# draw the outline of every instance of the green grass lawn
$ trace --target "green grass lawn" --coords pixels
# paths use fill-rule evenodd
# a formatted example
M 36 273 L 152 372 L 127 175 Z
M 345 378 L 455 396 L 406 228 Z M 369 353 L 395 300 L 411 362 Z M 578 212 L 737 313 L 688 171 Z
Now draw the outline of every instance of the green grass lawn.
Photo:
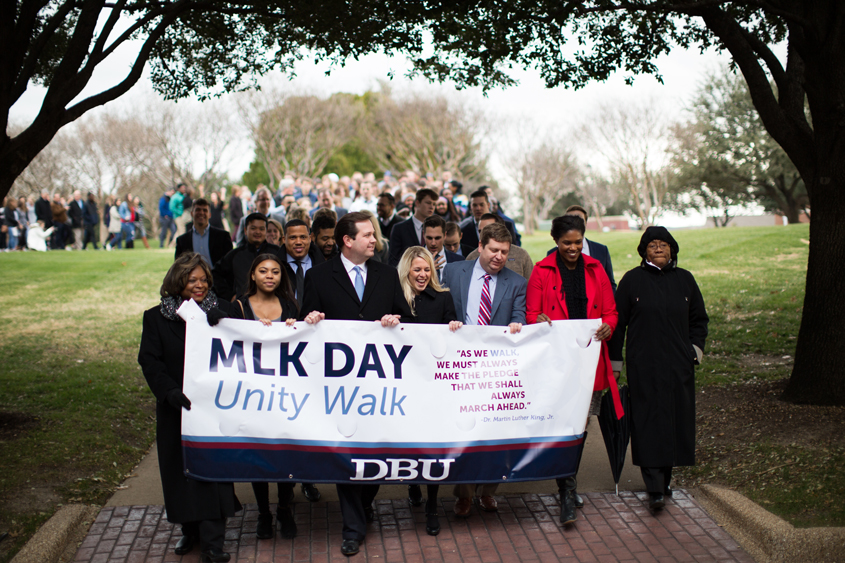
M 153 401 L 136 361 L 143 311 L 159 302 L 158 287 L 172 260 L 172 251 L 138 249 L 110 252 L 0 253 L 0 306 L 4 312 L 0 330 L 0 462 L 0 532 L 9 531 L 15 536 L 0 546 L 0 561 L 5 561 L 34 530 L 61 502 L 103 503 L 147 450 L 155 438 Z M 677 231 L 673 233 L 680 245 L 679 265 L 692 271 L 701 287 L 711 319 L 706 361 L 698 373 L 698 385 L 704 386 L 748 380 L 784 378 L 789 372 L 800 320 L 808 250 L 808 226 L 800 225 L 786 227 Z M 590 238 L 610 246 L 617 281 L 640 261 L 636 251 L 639 232 L 589 233 Z M 537 261 L 553 245 L 547 233 L 524 238 L 524 246 Z

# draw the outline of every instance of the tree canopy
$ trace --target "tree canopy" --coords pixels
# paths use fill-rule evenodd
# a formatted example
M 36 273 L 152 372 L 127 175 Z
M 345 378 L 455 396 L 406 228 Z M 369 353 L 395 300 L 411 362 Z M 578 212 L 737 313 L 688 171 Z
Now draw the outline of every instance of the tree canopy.
M 195 94 L 203 96 L 247 86 L 252 77 L 273 68 L 287 69 L 305 54 L 336 63 L 374 51 L 408 54 L 416 72 L 435 80 L 452 79 L 458 87 L 480 85 L 487 89 L 514 83 L 508 72 L 514 68 L 536 68 L 548 86 L 580 87 L 592 80 L 604 80 L 614 72 L 659 74 L 655 58 L 677 47 L 726 50 L 747 83 L 751 99 L 765 127 L 800 172 L 813 208 L 806 294 L 794 370 L 786 396 L 795 401 L 845 404 L 845 373 L 832 353 L 845 338 L 845 299 L 839 299 L 845 287 L 845 153 L 845 4 L 840 0 L 486 0 L 418 0 L 315 0 L 306 3 L 287 0 L 244 2 L 185 0 L 158 2 L 119 0 L 21 0 L 0 4 L 0 108 L 5 134 L 0 140 L 0 196 L 6 195 L 14 180 L 60 128 L 91 109 L 126 93 L 149 63 L 155 88 L 169 98 Z M 130 38 L 140 41 L 139 55 L 125 79 L 104 91 L 76 101 L 97 66 Z M 8 111 L 32 80 L 48 87 L 41 110 L 33 123 L 13 138 L 9 136 Z M 785 41 L 787 57 L 782 61 L 773 50 L 773 46 Z

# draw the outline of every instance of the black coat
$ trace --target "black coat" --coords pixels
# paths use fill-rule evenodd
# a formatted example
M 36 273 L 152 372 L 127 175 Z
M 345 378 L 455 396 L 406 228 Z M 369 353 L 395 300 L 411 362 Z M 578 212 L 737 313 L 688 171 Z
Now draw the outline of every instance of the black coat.
M 34 204 L 34 208 L 37 220 L 43 220 L 45 230 L 52 226 L 53 222 L 52 208 L 49 200 L 40 197 Z
M 414 312 L 415 314 L 413 322 L 417 323 L 434 324 L 447 324 L 452 321 L 458 320 L 451 293 L 447 291 L 436 292 L 431 286 L 427 286 L 426 289 L 414 298 Z
M 363 298 L 360 302 L 339 255 L 331 260 L 309 269 L 305 277 L 305 290 L 303 306 L 300 315 L 300 320 L 313 311 L 325 313 L 327 319 L 338 320 L 357 320 L 372 321 L 379 320 L 386 314 L 401 314 L 403 322 L 411 319 L 410 307 L 405 300 L 396 268 L 371 260 L 367 260 L 367 278 Z
M 392 231 L 393 227 L 399 223 L 405 221 L 398 214 L 394 214 L 390 221 L 386 225 L 379 218 L 379 223 L 381 230 L 383 238 L 389 241 Z
M 209 250 L 212 268 L 234 247 L 229 232 L 209 225 Z M 194 251 L 193 246 L 193 230 L 189 229 L 188 231 L 176 239 L 175 255 L 174 259 L 183 253 Z
M 661 467 L 693 465 L 695 461 L 695 398 L 694 367 L 698 363 L 695 346 L 704 351 L 708 320 L 702 295 L 691 273 L 670 264 L 662 270 L 645 264 L 626 273 L 619 283 L 615 296 L 619 319 L 610 344 L 611 361 L 622 360 L 622 344 L 626 343 L 627 376 L 631 395 L 630 414 L 632 418 L 632 462 L 643 467 Z
M 413 246 L 421 246 L 421 241 L 418 233 L 415 228 L 412 217 L 395 225 L 392 229 L 389 244 L 389 256 L 388 263 L 392 266 L 396 267 L 406 249 Z
M 218 519 L 232 516 L 241 509 L 232 483 L 214 483 L 195 480 L 185 476 L 181 440 L 181 423 L 182 409 L 176 409 L 166 402 L 167 391 L 183 387 L 186 324 L 181 320 L 168 320 L 161 313 L 159 304 L 144 313 L 142 334 L 138 360 L 148 384 L 156 399 L 156 433 L 160 472 L 167 516 L 169 522 L 180 523 Z M 227 312 L 231 312 L 231 304 L 222 301 L 219 306 Z
M 67 213 L 71 223 L 71 227 L 75 229 L 79 229 L 83 228 L 83 215 L 85 202 L 82 200 L 71 200 L 68 206 Z
M 284 265 L 284 256 L 280 247 L 264 242 L 256 248 L 245 241 L 227 253 L 214 266 L 213 276 L 214 280 L 214 291 L 221 300 L 231 301 L 233 297 L 242 297 L 248 292 L 248 273 L 253 261 L 259 254 L 268 253 L 275 254 Z

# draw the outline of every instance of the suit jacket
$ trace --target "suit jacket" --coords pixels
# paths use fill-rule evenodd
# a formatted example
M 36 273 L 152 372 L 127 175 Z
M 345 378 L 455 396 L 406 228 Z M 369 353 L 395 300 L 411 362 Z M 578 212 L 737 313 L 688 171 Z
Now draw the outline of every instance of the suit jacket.
M 285 246 L 281 246 L 279 254 L 286 269 L 288 278 L 292 288 L 295 294 L 296 288 L 296 273 L 292 265 L 287 261 L 288 257 L 288 254 Z M 311 267 L 324 263 L 326 260 L 322 253 L 313 242 L 309 245 L 308 255 L 311 259 Z
M 35 203 L 35 211 L 37 220 L 41 220 L 44 221 L 44 226 L 45 230 L 52 226 L 53 222 L 52 208 L 51 207 L 50 201 L 40 197 Z
M 394 214 L 394 215 L 391 219 L 386 225 L 379 220 L 379 224 L 382 232 L 382 236 L 389 241 L 392 231 L 393 227 L 398 224 L 404 221 L 398 214 Z
M 354 320 L 373 321 L 381 319 L 385 314 L 400 314 L 403 322 L 411 320 L 411 312 L 402 290 L 396 269 L 371 259 L 367 261 L 367 278 L 363 298 L 359 301 L 354 286 L 347 273 L 339 256 L 309 269 L 305 277 L 305 287 L 303 307 L 300 312 L 300 318 L 304 319 L 311 311 L 323 312 L 329 320 Z
M 389 258 L 388 263 L 392 266 L 396 267 L 406 249 L 413 246 L 421 246 L 420 238 L 415 228 L 412 218 L 409 218 L 397 224 L 392 228 L 389 244 Z
M 615 294 L 617 286 L 614 278 L 612 265 L 609 250 L 605 245 L 585 238 L 590 250 L 590 256 L 600 262 L 606 273 L 611 285 L 613 293 Z M 556 246 L 547 252 L 547 256 L 558 250 Z
M 526 293 L 527 281 L 521 276 L 504 267 L 497 275 L 496 289 L 493 298 L 490 325 L 505 326 L 515 322 L 525 324 L 526 320 Z M 450 289 L 459 321 L 464 321 L 467 313 L 468 296 L 472 273 L 476 260 L 450 264 L 445 271 L 443 284 Z
M 477 249 L 480 241 L 475 222 L 474 217 L 471 216 L 460 223 L 460 227 L 463 235 L 461 240 L 462 244 L 470 245 L 473 249 Z M 512 244 L 518 246 L 520 239 L 518 238 L 514 223 L 508 220 L 505 220 L 505 224 L 510 232 L 512 239 Z
M 71 227 L 75 229 L 83 228 L 83 216 L 85 203 L 83 200 L 77 201 L 72 199 L 68 206 L 67 214 L 71 221 Z
M 231 237 L 227 231 L 209 225 L 209 251 L 212 263 L 211 262 L 212 269 L 233 247 Z M 176 246 L 174 259 L 183 253 L 193 251 L 193 229 L 176 238 Z

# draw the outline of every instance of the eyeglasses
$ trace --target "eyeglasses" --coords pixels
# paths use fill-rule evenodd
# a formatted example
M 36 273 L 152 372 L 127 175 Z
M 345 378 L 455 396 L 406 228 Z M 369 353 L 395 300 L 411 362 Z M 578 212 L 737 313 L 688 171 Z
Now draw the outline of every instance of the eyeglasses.
M 669 248 L 668 244 L 664 242 L 652 242 L 647 245 L 647 249 L 652 250 L 660 249 L 664 250 Z

